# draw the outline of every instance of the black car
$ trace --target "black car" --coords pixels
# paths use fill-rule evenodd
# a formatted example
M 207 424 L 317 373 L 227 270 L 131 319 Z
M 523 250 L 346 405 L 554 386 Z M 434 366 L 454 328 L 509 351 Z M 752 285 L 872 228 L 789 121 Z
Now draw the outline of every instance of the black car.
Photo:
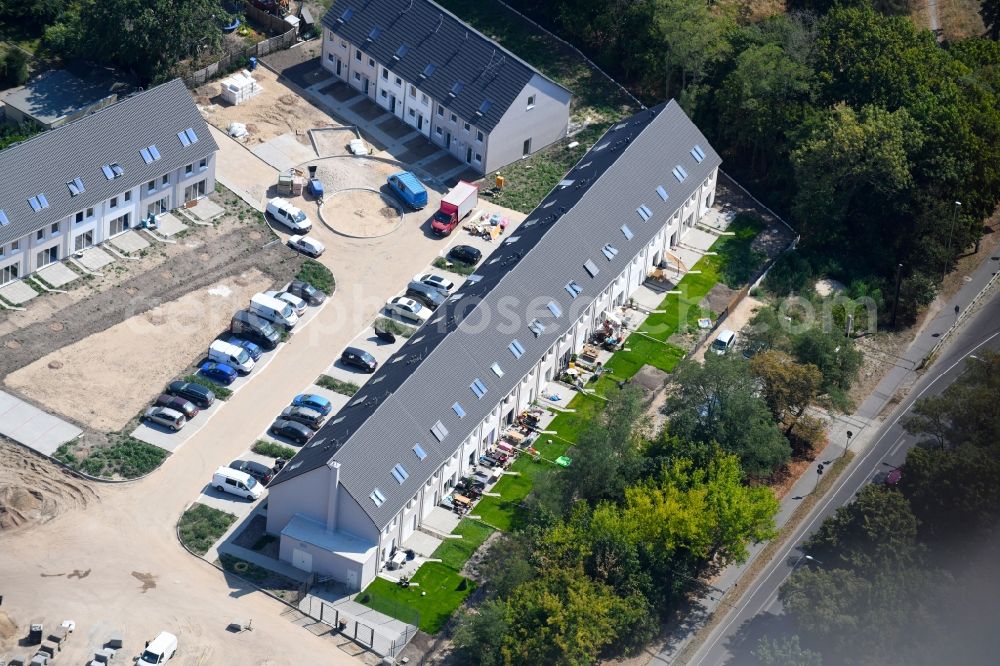
M 235 460 L 228 467 L 246 473 L 265 486 L 270 481 L 273 475 L 272 469 L 260 463 L 253 461 Z
M 449 255 L 452 258 L 462 263 L 469 265 L 475 265 L 481 260 L 482 256 L 481 251 L 473 247 L 466 245 L 457 245 L 450 250 Z
M 190 382 L 174 381 L 169 384 L 167 388 L 167 392 L 173 395 L 181 397 L 193 403 L 200 409 L 207 409 L 212 405 L 215 399 L 215 394 L 209 389 L 199 384 Z
M 318 429 L 325 417 L 318 411 L 305 407 L 289 406 L 284 409 L 279 418 L 285 420 L 294 421 L 302 424 L 312 429 Z
M 346 365 L 356 367 L 367 373 L 372 373 L 377 369 L 378 365 L 377 360 L 368 352 L 357 348 L 349 347 L 342 352 L 341 361 Z
M 233 335 L 250 341 L 267 350 L 274 350 L 280 341 L 280 335 L 268 321 L 246 310 L 238 310 L 231 319 L 230 331 Z
M 433 287 L 417 281 L 411 281 L 407 287 L 406 296 L 418 301 L 429 308 L 434 309 L 444 304 L 446 297 L 437 289 Z
M 286 291 L 304 300 L 308 305 L 315 306 L 322 304 L 326 299 L 326 294 L 312 285 L 306 282 L 298 280 L 293 280 Z
M 284 437 L 294 442 L 301 444 L 305 444 L 314 436 L 315 432 L 306 426 L 300 423 L 282 418 L 277 418 L 271 427 L 270 432 L 278 436 Z

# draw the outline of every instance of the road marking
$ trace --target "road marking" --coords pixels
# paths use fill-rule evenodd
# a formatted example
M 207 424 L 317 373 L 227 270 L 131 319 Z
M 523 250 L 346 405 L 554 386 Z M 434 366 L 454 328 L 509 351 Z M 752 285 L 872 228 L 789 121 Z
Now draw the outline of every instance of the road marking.
M 889 452 L 890 457 L 895 456 L 896 454 L 905 442 L 906 437 L 905 435 L 901 435 L 894 444 L 893 448 Z
M 813 509 L 813 519 L 803 528 L 796 530 L 796 538 L 789 540 L 790 544 L 782 553 L 780 557 L 773 558 L 774 564 L 766 577 L 757 584 L 749 594 L 747 601 L 743 604 L 730 620 L 724 624 L 717 636 L 704 644 L 694 656 L 701 652 L 710 652 L 738 618 L 752 602 L 754 594 L 779 570 L 778 564 L 798 547 L 798 542 L 802 535 L 811 531 L 814 524 L 833 501 L 838 490 L 844 487 L 877 449 L 879 443 L 918 399 L 938 381 L 980 348 L 1000 335 L 997 331 L 979 343 L 933 379 L 915 396 L 910 398 L 907 405 L 886 428 L 884 432 L 861 459 L 855 462 L 850 474 L 842 480 L 835 490 L 828 491 L 829 497 L 823 505 Z M 750 618 L 755 616 L 766 606 L 762 605 Z M 788 578 L 787 574 L 782 578 L 782 582 Z

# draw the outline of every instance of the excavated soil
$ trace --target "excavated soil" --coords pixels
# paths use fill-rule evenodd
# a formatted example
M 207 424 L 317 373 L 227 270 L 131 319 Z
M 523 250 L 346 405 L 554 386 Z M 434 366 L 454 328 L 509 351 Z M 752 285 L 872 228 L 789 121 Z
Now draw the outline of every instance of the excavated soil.
M 0 455 L 5 463 L 0 468 L 0 533 L 30 525 L 48 522 L 64 511 L 85 508 L 91 503 L 99 501 L 99 497 L 90 484 L 67 471 L 16 444 L 0 438 Z M 0 638 L 4 637 L 4 615 L 0 619 Z

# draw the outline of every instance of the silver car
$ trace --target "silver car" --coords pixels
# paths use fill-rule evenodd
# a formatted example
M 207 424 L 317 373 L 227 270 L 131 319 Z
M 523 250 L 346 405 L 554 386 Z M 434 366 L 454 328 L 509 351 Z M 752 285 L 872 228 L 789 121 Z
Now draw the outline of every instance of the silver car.
M 420 282 L 436 289 L 446 296 L 450 294 L 454 288 L 454 283 L 447 279 L 439 275 L 433 274 L 425 274 L 415 278 L 415 281 Z
M 183 413 L 170 408 L 155 406 L 148 409 L 145 414 L 145 419 L 151 422 L 165 427 L 175 432 L 181 429 L 185 424 L 187 420 Z
M 300 423 L 307 426 L 312 429 L 317 429 L 322 423 L 325 417 L 319 412 L 307 407 L 289 406 L 282 411 L 280 418 Z

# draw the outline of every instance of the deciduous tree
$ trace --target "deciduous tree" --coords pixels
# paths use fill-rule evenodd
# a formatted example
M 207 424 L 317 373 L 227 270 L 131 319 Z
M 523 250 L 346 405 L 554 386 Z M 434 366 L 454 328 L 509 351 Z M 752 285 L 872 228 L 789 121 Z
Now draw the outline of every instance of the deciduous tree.
M 768 350 L 754 356 L 750 362 L 750 369 L 761 381 L 763 385 L 764 398 L 775 419 L 787 424 L 786 435 L 790 433 L 796 422 L 816 396 L 821 384 L 822 376 L 818 368 L 811 364 L 798 364 L 790 355 L 778 350 Z

